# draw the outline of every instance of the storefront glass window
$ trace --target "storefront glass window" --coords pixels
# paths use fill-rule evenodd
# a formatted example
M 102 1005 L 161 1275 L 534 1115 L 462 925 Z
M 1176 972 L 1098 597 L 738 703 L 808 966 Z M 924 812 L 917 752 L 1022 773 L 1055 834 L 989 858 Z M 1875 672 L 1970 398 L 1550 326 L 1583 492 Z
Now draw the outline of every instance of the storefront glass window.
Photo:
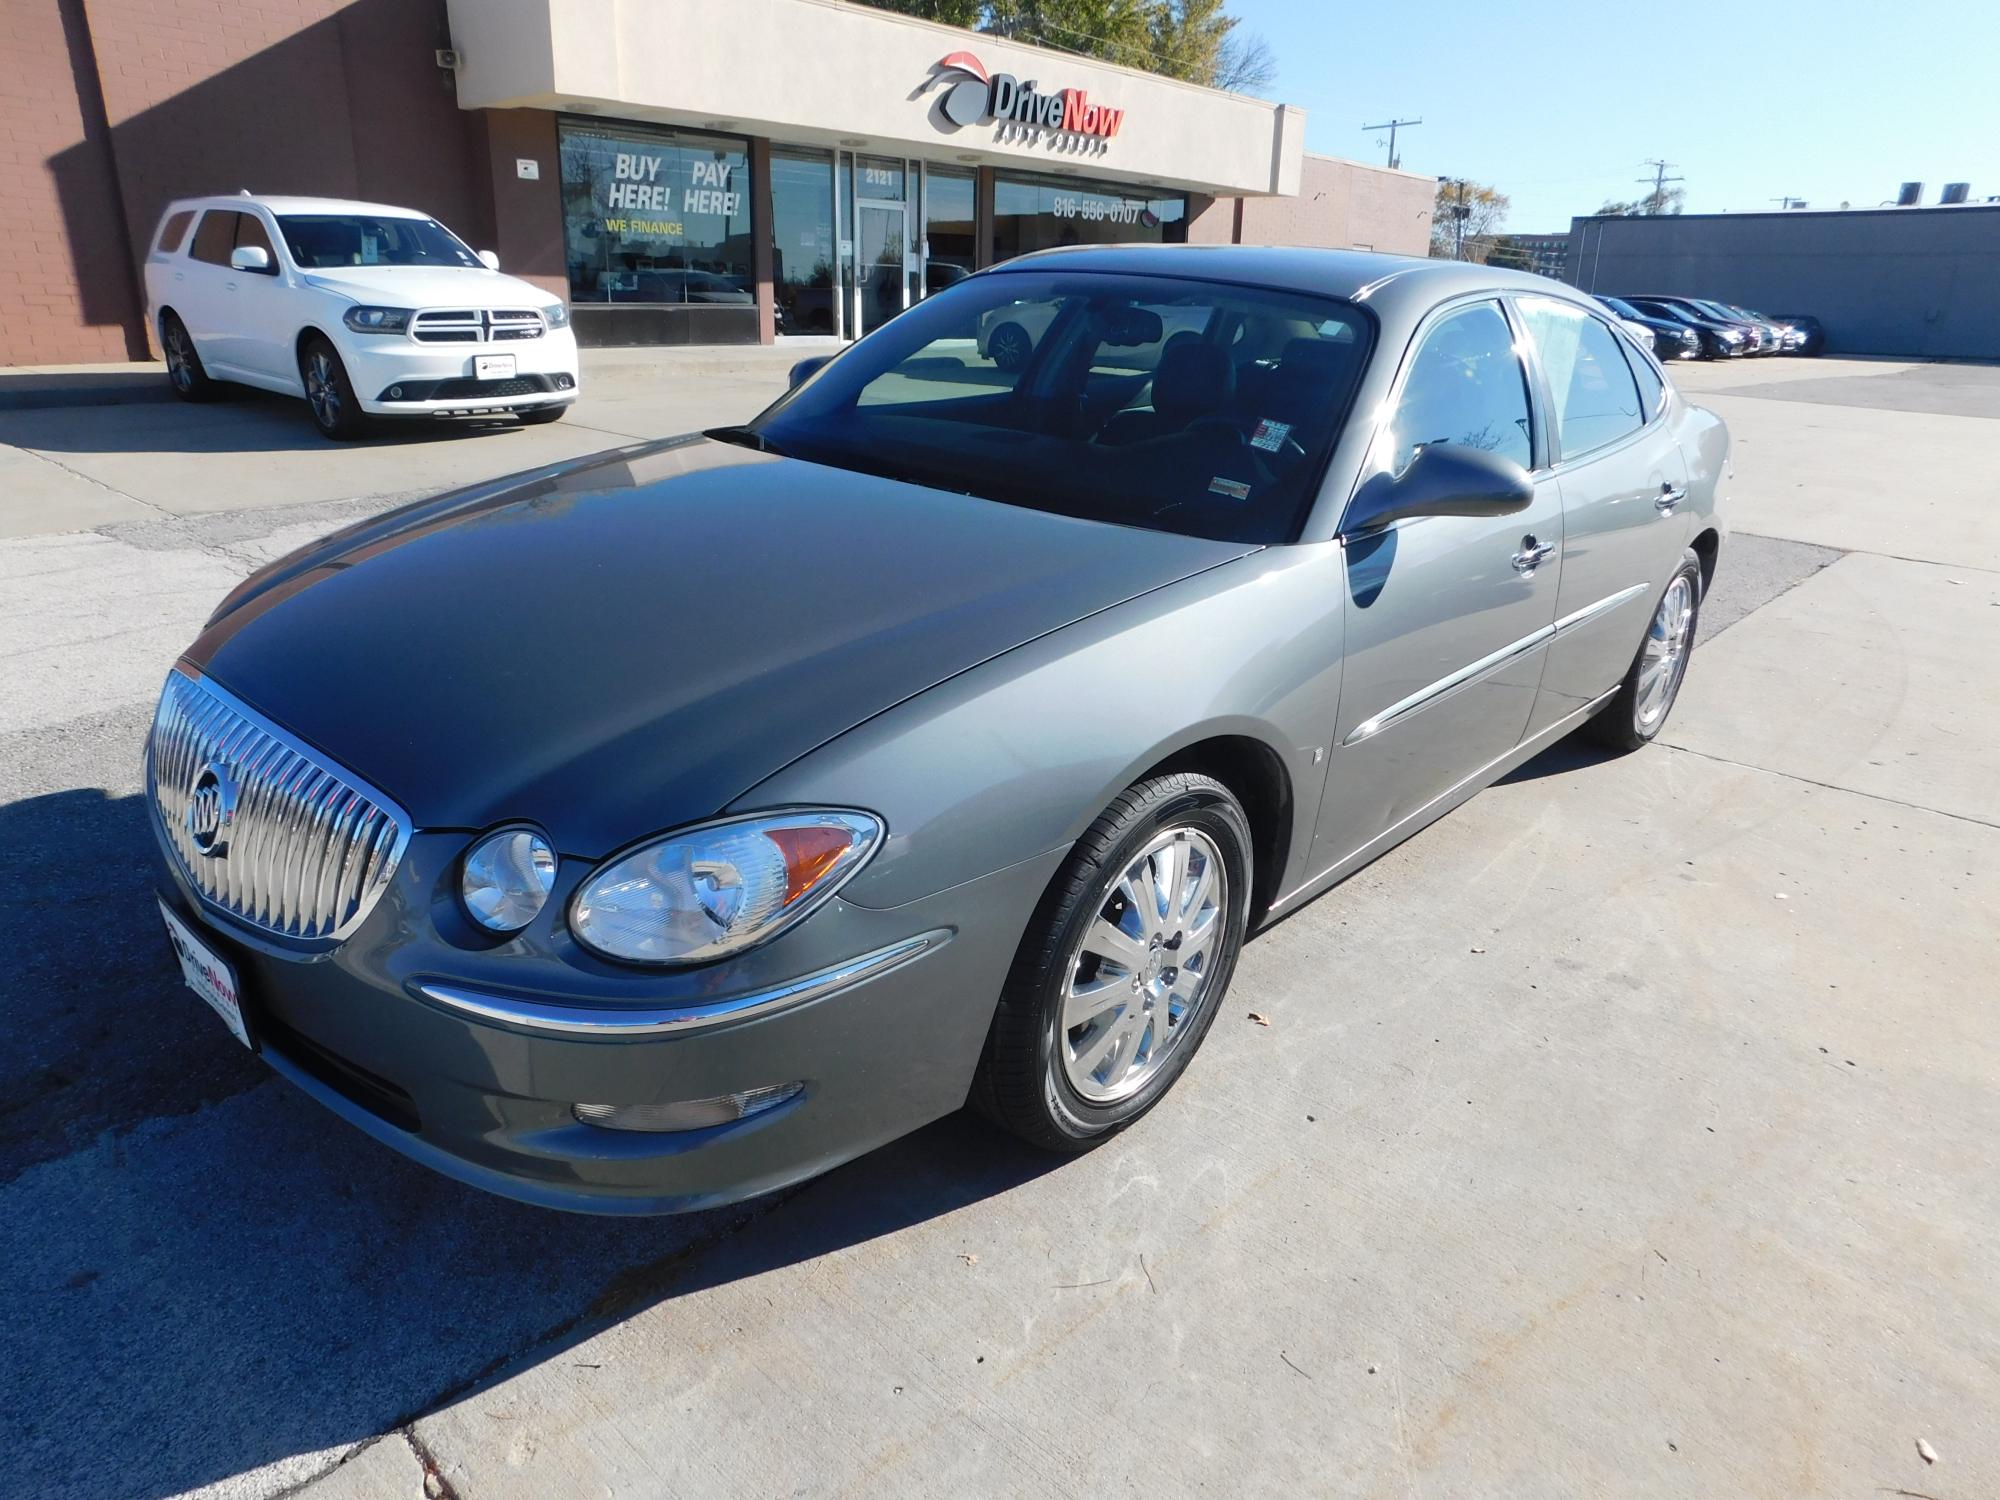
M 771 160 L 773 213 L 771 227 L 778 333 L 835 333 L 836 236 L 835 232 L 833 161 L 829 154 L 774 149 Z
M 743 141 L 626 125 L 564 124 L 559 132 L 566 254 L 572 302 L 579 304 L 694 304 L 746 306 L 754 304 L 748 153 Z
M 976 267 L 975 180 L 972 174 L 937 168 L 926 168 L 924 233 L 927 246 L 927 292 L 934 293 L 970 274 Z
M 1039 249 L 1073 244 L 1185 242 L 1187 206 L 1184 195 L 1145 198 L 1109 184 L 1000 177 L 995 182 L 993 258 L 996 262 Z

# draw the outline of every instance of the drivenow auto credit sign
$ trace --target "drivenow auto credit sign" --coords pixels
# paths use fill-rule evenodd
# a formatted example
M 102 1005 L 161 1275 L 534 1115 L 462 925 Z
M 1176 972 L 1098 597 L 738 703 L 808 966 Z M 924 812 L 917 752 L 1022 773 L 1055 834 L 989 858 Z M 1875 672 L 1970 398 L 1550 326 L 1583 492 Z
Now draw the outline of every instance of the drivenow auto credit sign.
M 964 127 L 990 120 L 996 124 L 996 139 L 1073 146 L 1102 151 L 1121 128 L 1125 110 L 1092 101 L 1085 90 L 1068 87 L 1044 91 L 1037 80 L 1022 81 L 1007 73 L 990 74 L 972 53 L 960 51 L 946 55 L 934 67 L 947 88 L 938 106 L 949 123 Z

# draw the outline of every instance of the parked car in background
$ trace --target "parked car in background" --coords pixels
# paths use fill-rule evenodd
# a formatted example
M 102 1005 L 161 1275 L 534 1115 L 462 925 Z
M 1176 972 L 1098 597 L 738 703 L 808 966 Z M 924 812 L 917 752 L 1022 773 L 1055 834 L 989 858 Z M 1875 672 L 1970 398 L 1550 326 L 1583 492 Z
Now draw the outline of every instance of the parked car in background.
M 1775 314 L 1775 318 L 1799 335 L 1799 342 L 1795 351 L 1804 356 L 1817 356 L 1823 351 L 1826 337 L 1824 327 L 1817 317 L 1801 314 Z
M 1107 1140 L 1167 1094 L 1224 1008 L 1241 944 L 1576 728 L 1630 751 L 1658 736 L 1675 704 L 1722 542 L 1729 435 L 1579 293 L 1548 279 L 1474 264 L 1295 249 L 1096 247 L 1028 254 L 907 309 L 832 361 L 802 360 L 792 390 L 750 424 L 621 448 L 380 514 L 268 566 L 232 591 L 167 676 L 148 746 L 146 782 L 162 916 L 190 986 L 282 1075 L 375 1138 L 463 1181 L 547 1206 L 623 1214 L 699 1210 L 805 1179 L 970 1103 L 1033 1144 L 1071 1153 Z M 1019 369 L 1000 374 L 972 346 L 996 313 L 1042 331 Z
M 1777 353 L 1797 353 L 1804 343 L 1804 335 L 1783 320 L 1736 304 L 1718 304 L 1727 310 L 1758 323 L 1768 329 L 1777 346 Z
M 1662 361 L 1700 359 L 1704 353 L 1700 333 L 1686 322 L 1645 311 L 1617 297 L 1599 295 L 1596 299 L 1626 324 L 1641 327 L 1648 331 L 1652 342 L 1646 346 Z
M 1701 341 L 1703 355 L 1708 358 L 1734 358 L 1749 355 L 1752 344 L 1752 329 L 1736 320 L 1722 320 L 1674 300 L 1627 294 L 1618 299 L 1647 314 L 1679 323 L 1694 330 Z
M 1735 319 L 1756 331 L 1757 338 L 1754 352 L 1765 355 L 1784 353 L 1785 330 L 1774 321 L 1738 305 L 1725 303 L 1714 299 L 1688 299 L 1698 307 L 1706 308 L 1719 317 Z
M 578 359 L 565 302 L 499 270 L 492 252 L 475 253 L 439 222 L 416 210 L 341 200 L 243 195 L 175 201 L 164 212 L 143 266 L 149 322 L 158 334 L 174 391 L 186 401 L 207 401 L 222 382 L 238 382 L 305 399 L 315 425 L 331 439 L 356 437 L 369 416 L 458 417 L 512 413 L 529 423 L 557 420 L 578 395 Z

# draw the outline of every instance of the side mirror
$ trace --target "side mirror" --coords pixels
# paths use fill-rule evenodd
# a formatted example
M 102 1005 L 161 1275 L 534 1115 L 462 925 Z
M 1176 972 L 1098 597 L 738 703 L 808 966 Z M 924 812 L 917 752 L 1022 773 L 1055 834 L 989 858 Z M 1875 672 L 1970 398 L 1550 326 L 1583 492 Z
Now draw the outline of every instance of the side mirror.
M 229 263 L 232 270 L 262 274 L 272 274 L 274 270 L 269 251 L 262 246 L 236 246 L 231 252 Z
M 1382 471 L 1364 483 L 1351 502 L 1342 529 L 1346 535 L 1376 529 L 1402 519 L 1421 516 L 1497 517 L 1524 510 L 1535 495 L 1533 480 L 1517 462 L 1488 451 L 1440 441 L 1422 447 L 1399 477 Z
M 496 252 L 489 250 L 482 250 L 477 252 L 478 259 L 489 270 L 496 271 L 500 270 L 500 263 Z
M 819 355 L 800 360 L 791 367 L 788 379 L 788 389 L 796 389 L 830 361 L 833 355 Z

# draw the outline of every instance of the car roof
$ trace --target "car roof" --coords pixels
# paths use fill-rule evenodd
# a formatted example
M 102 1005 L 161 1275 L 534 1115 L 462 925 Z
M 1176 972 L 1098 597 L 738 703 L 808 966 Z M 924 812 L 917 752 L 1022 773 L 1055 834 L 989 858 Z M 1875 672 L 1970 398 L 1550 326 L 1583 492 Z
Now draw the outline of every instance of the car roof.
M 1472 263 L 1358 251 L 1246 245 L 1148 245 L 1063 246 L 1017 257 L 979 274 L 991 275 L 1056 269 L 1129 274 L 1176 275 L 1274 289 L 1301 291 L 1384 306 L 1427 306 L 1461 293 L 1508 290 L 1555 296 L 1586 304 L 1594 300 L 1549 277 Z
M 166 212 L 208 209 L 240 209 L 258 205 L 274 215 L 309 214 L 362 214 L 380 217 L 424 219 L 433 217 L 424 211 L 377 203 L 306 196 L 235 194 L 182 199 L 170 204 Z

